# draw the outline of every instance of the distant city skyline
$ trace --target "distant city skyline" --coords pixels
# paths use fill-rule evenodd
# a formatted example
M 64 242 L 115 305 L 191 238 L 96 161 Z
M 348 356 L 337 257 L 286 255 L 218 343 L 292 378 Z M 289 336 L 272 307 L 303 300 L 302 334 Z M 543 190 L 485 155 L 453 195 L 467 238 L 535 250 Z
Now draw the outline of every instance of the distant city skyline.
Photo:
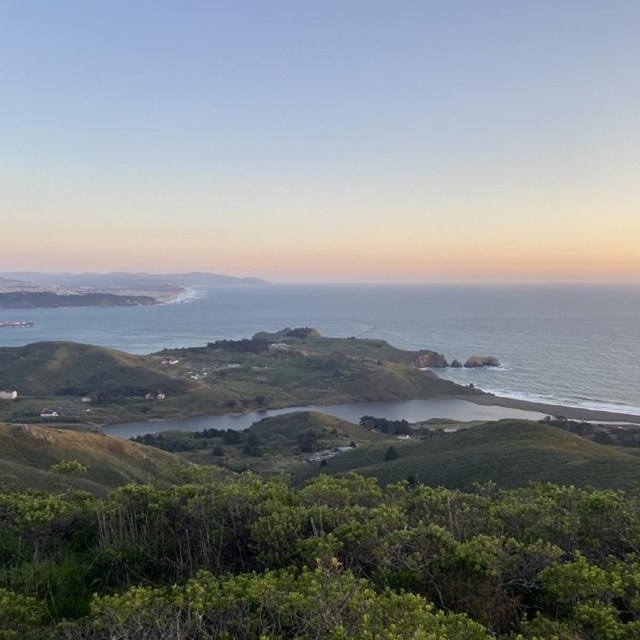
M 204 271 L 283 282 L 640 281 L 640 46 L 640 3 L 628 0 L 564 0 L 511 3 L 501 0 L 328 0 L 318 3 L 293 1 L 179 1 L 95 2 L 0 2 L 0 70 L 3 87 L 0 114 L 0 272 Z

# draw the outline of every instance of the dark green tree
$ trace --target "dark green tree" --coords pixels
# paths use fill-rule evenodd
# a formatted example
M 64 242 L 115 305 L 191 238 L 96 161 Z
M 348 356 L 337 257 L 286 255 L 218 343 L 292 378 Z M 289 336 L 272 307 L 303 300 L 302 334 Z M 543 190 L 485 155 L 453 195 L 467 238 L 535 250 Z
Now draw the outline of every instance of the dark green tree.
M 385 461 L 390 461 L 395 460 L 399 458 L 399 456 L 397 452 L 393 446 L 390 446 L 387 450 L 385 454 Z

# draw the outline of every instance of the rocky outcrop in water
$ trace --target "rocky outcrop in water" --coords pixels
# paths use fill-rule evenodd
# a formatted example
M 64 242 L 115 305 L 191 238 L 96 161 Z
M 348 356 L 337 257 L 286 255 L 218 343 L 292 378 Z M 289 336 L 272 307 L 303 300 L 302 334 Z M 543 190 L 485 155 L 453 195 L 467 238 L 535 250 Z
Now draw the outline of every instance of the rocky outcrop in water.
M 465 368 L 492 367 L 497 367 L 501 365 L 500 361 L 496 357 L 492 356 L 479 356 L 475 355 L 468 358 L 464 365 Z
M 462 364 L 456 359 L 455 359 L 451 362 L 450 367 L 453 368 L 462 368 Z
M 414 366 L 418 368 L 445 368 L 449 366 L 447 361 L 444 355 L 431 351 L 420 351 L 414 361 Z

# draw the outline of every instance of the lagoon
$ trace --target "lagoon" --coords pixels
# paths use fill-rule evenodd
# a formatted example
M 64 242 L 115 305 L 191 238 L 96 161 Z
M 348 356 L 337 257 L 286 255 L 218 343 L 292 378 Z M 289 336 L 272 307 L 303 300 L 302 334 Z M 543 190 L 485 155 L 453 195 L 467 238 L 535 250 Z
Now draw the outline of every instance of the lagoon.
M 546 414 L 535 412 L 496 406 L 483 406 L 459 399 L 431 399 L 429 400 L 414 400 L 349 403 L 327 406 L 292 407 L 279 409 L 267 409 L 240 415 L 212 415 L 168 420 L 131 422 L 104 426 L 103 430 L 107 435 L 125 438 L 171 430 L 198 431 L 207 428 L 241 430 L 264 418 L 299 411 L 316 411 L 337 417 L 357 424 L 362 416 L 367 415 L 394 420 L 404 419 L 410 422 L 416 422 L 436 418 L 445 418 L 460 421 L 485 420 L 495 420 L 509 418 L 536 420 L 542 419 Z

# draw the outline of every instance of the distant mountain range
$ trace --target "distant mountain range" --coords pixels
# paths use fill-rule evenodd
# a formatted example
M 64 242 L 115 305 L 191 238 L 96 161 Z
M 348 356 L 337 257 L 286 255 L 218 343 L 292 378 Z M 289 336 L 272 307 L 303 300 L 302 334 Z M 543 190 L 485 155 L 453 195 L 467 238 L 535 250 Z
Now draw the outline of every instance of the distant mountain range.
M 9 272 L 0 274 L 0 285 L 5 280 L 10 280 L 12 285 L 23 283 L 65 287 L 89 287 L 93 288 L 102 287 L 115 288 L 137 286 L 142 284 L 158 286 L 158 284 L 170 284 L 182 286 L 197 286 L 237 284 L 269 284 L 265 280 L 255 277 L 239 277 L 202 272 L 155 274 L 141 272 L 81 273 L 64 273 L 58 274 L 35 272 Z

